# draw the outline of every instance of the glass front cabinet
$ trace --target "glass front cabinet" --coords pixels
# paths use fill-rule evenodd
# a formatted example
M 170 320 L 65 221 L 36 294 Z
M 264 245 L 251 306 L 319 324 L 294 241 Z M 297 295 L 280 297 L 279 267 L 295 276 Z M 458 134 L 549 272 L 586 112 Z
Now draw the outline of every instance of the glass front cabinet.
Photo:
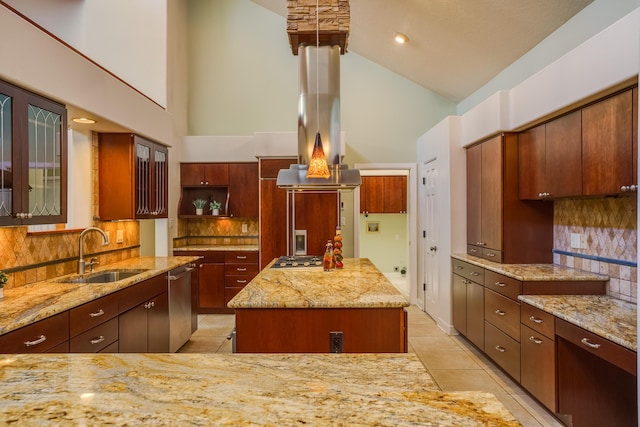
M 66 173 L 67 151 L 67 116 L 65 106 L 7 83 L 0 81 L 0 225 L 16 225 L 65 223 L 67 219 L 67 177 Z

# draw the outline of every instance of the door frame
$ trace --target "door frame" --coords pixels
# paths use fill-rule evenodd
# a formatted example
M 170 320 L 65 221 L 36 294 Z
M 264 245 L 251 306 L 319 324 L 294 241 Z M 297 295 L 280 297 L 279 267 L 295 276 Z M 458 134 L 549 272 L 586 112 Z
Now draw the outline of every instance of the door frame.
M 408 172 L 407 179 L 407 215 L 408 233 L 407 237 L 409 245 L 408 252 L 408 272 L 410 303 L 415 305 L 417 301 L 417 244 L 418 240 L 417 231 L 417 163 L 355 163 L 354 168 L 359 169 L 362 175 L 370 175 L 375 176 L 377 171 L 404 171 Z M 360 187 L 355 187 L 353 195 L 353 217 L 354 249 L 354 257 L 359 259 L 360 253 Z

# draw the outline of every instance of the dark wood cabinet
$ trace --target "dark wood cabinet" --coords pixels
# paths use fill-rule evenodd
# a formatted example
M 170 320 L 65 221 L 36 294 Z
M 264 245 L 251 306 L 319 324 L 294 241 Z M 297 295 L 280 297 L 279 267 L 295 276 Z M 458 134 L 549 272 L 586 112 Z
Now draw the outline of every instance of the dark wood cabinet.
M 229 163 L 229 214 L 235 217 L 246 218 L 258 218 L 259 212 L 259 186 L 258 165 L 256 161 L 252 163 Z
M 363 176 L 360 188 L 360 212 L 364 214 L 377 213 L 406 213 L 407 207 L 406 201 L 407 187 L 407 176 Z
M 65 223 L 67 219 L 67 114 L 65 106 L 8 83 L 0 80 L 0 127 L 3 131 L 3 136 L 0 140 L 0 151 L 3 155 L 0 170 L 0 226 Z
M 199 312 L 204 313 L 211 309 L 224 309 L 225 303 L 224 293 L 225 273 L 224 261 L 216 262 L 205 258 L 202 263 L 198 265 L 199 269 Z
M 168 149 L 164 146 L 134 134 L 124 133 L 100 133 L 99 138 L 99 212 L 101 220 L 139 219 L 168 218 Z
M 537 201 L 531 202 L 519 200 L 518 139 L 516 134 L 506 133 L 491 138 L 467 149 L 467 233 L 468 253 L 496 262 L 507 263 L 552 263 L 553 227 L 553 205 Z
M 629 191 L 631 186 L 637 187 L 637 175 L 633 175 L 633 159 L 634 153 L 633 130 L 633 97 L 632 90 L 627 90 L 582 109 L 582 152 L 583 192 L 584 196 L 592 196 L 616 194 Z
M 34 353 L 57 352 L 68 352 L 69 346 L 69 312 L 66 311 L 0 336 L 0 353 Z
M 77 353 L 94 353 L 101 352 L 107 347 L 118 341 L 118 294 L 114 293 L 74 308 L 69 311 L 70 328 L 70 352 Z
M 453 311 L 453 325 L 457 330 L 479 348 L 484 351 L 485 340 L 484 321 L 484 286 L 482 285 L 484 274 L 483 269 L 467 263 L 457 260 L 453 260 Z
M 521 199 L 536 200 L 541 199 L 577 196 L 582 194 L 582 140 L 581 111 L 577 111 L 520 133 L 518 137 L 519 147 L 519 195 Z
M 168 306 L 167 279 L 165 275 L 160 275 L 124 289 L 118 292 L 118 302 L 120 315 L 118 319 L 119 351 L 123 353 L 164 353 L 169 352 L 169 310 Z
M 258 252 L 240 251 L 229 251 L 225 253 L 225 275 L 224 298 L 224 307 L 226 308 L 228 302 L 248 284 L 259 272 L 259 256 Z M 233 312 L 233 309 L 226 309 L 230 312 Z
M 228 186 L 230 182 L 229 173 L 229 165 L 226 163 L 181 163 L 180 170 L 181 186 Z

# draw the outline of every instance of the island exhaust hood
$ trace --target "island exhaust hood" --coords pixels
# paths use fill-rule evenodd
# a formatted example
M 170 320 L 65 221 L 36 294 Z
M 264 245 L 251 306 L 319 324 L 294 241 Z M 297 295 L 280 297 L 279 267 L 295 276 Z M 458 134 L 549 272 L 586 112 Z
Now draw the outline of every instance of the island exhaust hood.
M 276 182 L 278 187 L 293 190 L 337 191 L 342 190 L 352 190 L 361 184 L 360 172 L 356 169 L 349 169 L 347 165 L 341 163 L 340 114 L 340 46 L 312 46 L 300 44 L 298 50 L 300 61 L 300 72 L 298 118 L 298 163 L 279 171 Z M 325 177 L 309 177 L 309 170 L 320 147 L 323 151 L 326 162 Z

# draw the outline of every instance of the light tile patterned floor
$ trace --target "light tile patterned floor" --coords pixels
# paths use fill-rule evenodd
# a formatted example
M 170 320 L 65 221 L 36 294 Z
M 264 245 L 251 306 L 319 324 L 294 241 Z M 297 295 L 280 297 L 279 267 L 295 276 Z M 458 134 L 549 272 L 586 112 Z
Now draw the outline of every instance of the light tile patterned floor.
M 526 393 L 522 388 L 488 360 L 485 356 L 463 338 L 444 334 L 430 317 L 414 305 L 408 308 L 409 320 L 409 351 L 415 352 L 438 384 L 444 391 L 461 391 L 478 390 L 493 392 L 525 427 L 558 427 L 563 426 L 551 414 Z M 199 328 L 188 343 L 179 352 L 196 353 L 231 353 L 232 347 L 227 337 L 234 326 L 234 315 L 200 315 L 199 320 Z

